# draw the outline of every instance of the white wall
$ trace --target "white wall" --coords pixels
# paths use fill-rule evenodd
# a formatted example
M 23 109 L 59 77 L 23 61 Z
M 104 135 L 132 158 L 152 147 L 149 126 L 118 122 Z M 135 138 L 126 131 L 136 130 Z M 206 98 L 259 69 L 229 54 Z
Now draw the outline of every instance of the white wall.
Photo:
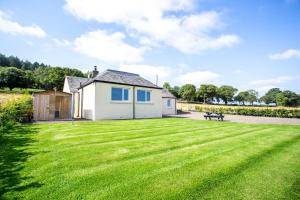
M 96 86 L 95 105 L 95 118 L 96 120 L 105 119 L 132 119 L 133 117 L 133 112 L 132 95 L 133 87 L 131 86 L 116 84 L 115 84 L 96 82 Z M 129 101 L 127 102 L 113 102 L 111 99 L 111 88 L 113 87 L 117 87 L 128 88 L 129 90 Z
M 162 91 L 161 89 L 147 88 L 140 87 L 136 87 L 136 91 L 139 89 L 150 91 L 151 95 L 151 102 L 140 103 L 136 101 L 135 110 L 136 110 L 135 113 L 136 118 L 161 118 L 162 116 Z M 136 97 L 138 96 L 136 95 L 135 95 Z
M 96 84 L 94 83 L 92 83 L 80 90 L 81 98 L 83 98 L 82 107 L 82 117 L 86 119 L 90 119 L 94 120 L 96 119 L 95 110 L 95 86 Z
M 162 98 L 162 114 L 165 115 L 172 115 L 177 114 L 176 107 L 176 99 L 172 98 Z M 170 100 L 170 107 L 168 107 L 168 102 L 166 101 Z
M 95 120 L 108 119 L 133 119 L 133 86 L 124 85 L 98 82 L 95 82 L 95 89 L 96 92 L 95 97 Z M 151 93 L 151 103 L 137 103 L 136 101 L 135 108 L 135 118 L 162 118 L 162 104 L 161 91 L 160 89 L 156 89 L 139 87 L 135 87 L 135 93 L 138 89 L 149 90 Z M 114 87 L 129 88 L 129 102 L 116 102 L 111 100 L 111 88 Z
M 65 78 L 63 90 L 63 92 L 70 93 L 71 93 L 70 90 L 70 89 L 66 76 Z

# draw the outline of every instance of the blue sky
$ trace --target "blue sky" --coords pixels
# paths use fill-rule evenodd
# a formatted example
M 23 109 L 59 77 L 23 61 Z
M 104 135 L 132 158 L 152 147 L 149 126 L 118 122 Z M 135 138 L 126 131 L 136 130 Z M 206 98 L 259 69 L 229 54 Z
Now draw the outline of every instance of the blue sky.
M 227 84 L 232 85 L 241 90 L 256 89 L 262 94 L 271 87 L 279 87 L 283 89 L 290 89 L 300 94 L 300 0 L 227 1 L 223 0 L 131 0 L 124 1 L 118 0 L 82 1 L 78 0 L 0 0 L 0 53 L 17 56 L 25 60 L 42 62 L 52 65 L 73 67 L 86 71 L 91 70 L 94 65 L 98 65 L 101 71 L 108 68 L 138 73 L 154 82 L 157 73 L 160 84 L 166 81 L 174 85 L 181 85 L 185 83 L 192 83 L 196 85 L 203 83 L 212 83 L 219 86 Z

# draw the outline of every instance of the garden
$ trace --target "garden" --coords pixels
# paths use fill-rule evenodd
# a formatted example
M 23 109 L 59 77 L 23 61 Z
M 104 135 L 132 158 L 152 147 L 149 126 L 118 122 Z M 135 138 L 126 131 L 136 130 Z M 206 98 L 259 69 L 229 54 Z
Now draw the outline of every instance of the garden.
M 34 124 L 16 124 L 1 135 L 0 170 L 0 198 L 7 199 L 299 199 L 300 161 L 300 126 L 294 125 L 279 125 L 245 124 L 229 122 L 201 121 L 186 119 L 165 118 L 163 119 L 128 120 L 117 120 L 89 122 Z

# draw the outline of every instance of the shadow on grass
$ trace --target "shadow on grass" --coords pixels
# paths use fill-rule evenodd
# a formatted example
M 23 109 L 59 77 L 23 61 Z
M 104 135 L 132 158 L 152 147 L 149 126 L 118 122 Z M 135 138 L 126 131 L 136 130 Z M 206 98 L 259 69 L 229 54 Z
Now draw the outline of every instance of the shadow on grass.
M 238 176 L 246 170 L 252 167 L 258 163 L 271 156 L 282 151 L 287 148 L 291 145 L 294 144 L 300 140 L 300 136 L 296 136 L 286 141 L 280 143 L 270 148 L 265 150 L 258 154 L 252 156 L 247 159 L 243 162 L 236 166 L 232 168 L 230 168 L 224 172 L 217 173 L 217 174 L 205 180 L 199 184 L 191 188 L 186 191 L 185 195 L 189 197 L 189 199 L 197 199 L 205 197 L 206 194 L 210 191 L 216 187 L 220 186 L 225 182 Z M 289 192 L 295 192 L 295 196 L 299 196 L 299 180 L 297 180 Z
M 41 184 L 34 182 L 30 182 L 31 177 L 21 176 L 20 171 L 24 168 L 24 164 L 31 155 L 34 155 L 28 151 L 29 146 L 35 141 L 30 137 L 38 131 L 31 126 L 25 125 L 14 125 L 0 134 L 0 199 L 2 199 L 5 193 L 13 191 L 22 191 L 34 187 L 40 187 Z M 22 184 L 25 179 L 28 184 Z

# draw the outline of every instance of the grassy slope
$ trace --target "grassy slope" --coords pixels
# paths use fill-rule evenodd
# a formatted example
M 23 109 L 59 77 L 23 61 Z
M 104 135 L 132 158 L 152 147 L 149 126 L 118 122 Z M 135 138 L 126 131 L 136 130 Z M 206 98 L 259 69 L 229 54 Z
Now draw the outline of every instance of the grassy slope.
M 153 120 L 83 122 L 72 125 L 70 123 L 23 126 L 21 130 L 14 131 L 17 136 L 22 133 L 22 137 L 16 137 L 11 142 L 13 146 L 7 145 L 1 153 L 2 172 L 0 186 L 3 197 L 12 198 L 21 197 L 27 199 L 202 199 L 300 199 L 300 126 L 274 125 L 252 125 L 224 122 L 202 121 L 196 121 L 185 119 L 155 119 Z M 4 157 L 2 153 L 14 151 L 11 155 Z

